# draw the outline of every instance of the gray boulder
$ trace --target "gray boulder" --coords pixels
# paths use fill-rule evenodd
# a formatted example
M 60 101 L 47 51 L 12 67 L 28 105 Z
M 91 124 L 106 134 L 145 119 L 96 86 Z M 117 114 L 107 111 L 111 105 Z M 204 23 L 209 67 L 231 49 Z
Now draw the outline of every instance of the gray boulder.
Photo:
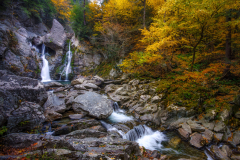
M 27 130 L 29 131 L 30 130 L 39 125 L 46 120 L 44 115 L 43 108 L 39 105 L 35 103 L 31 102 L 22 102 L 19 106 L 18 108 L 11 112 L 8 118 L 7 125 L 8 131 L 9 133 L 22 131 Z
M 106 97 L 96 93 L 92 92 L 87 92 L 83 94 L 76 97 L 73 102 L 72 106 L 73 110 L 77 113 L 85 112 L 89 115 L 96 118 L 100 119 L 104 119 L 111 115 L 113 111 L 113 109 L 111 105 L 111 101 Z
M 219 146 L 213 145 L 212 145 L 210 149 L 210 150 L 214 155 L 217 159 L 222 160 L 230 160 L 230 159 L 227 154 L 228 153 L 223 152 L 220 148 L 217 147 Z
M 195 147 L 198 148 L 202 148 L 204 146 L 205 142 L 205 141 L 202 136 L 202 135 L 196 132 L 191 135 L 190 144 Z
M 19 100 L 26 100 L 32 102 L 39 103 L 37 104 L 43 105 L 47 98 L 47 94 L 45 89 L 42 83 L 41 83 L 36 79 L 34 79 L 26 77 L 22 77 L 8 74 L 7 71 L 1 70 L 0 71 L 0 88 L 5 91 L 10 92 L 12 96 L 13 95 L 14 95 L 18 96 L 12 99 L 17 99 L 15 98 L 19 97 Z M 3 96 L 7 98 L 4 102 L 5 104 L 5 102 L 14 101 L 8 98 L 7 97 L 11 95 L 8 95 Z M 9 102 L 4 105 L 9 106 Z
M 64 99 L 61 99 L 56 96 L 53 92 L 48 92 L 48 98 L 46 102 L 43 107 L 44 107 L 45 110 L 51 110 L 58 113 L 62 113 L 67 110 L 67 108 L 65 104 Z
M 44 44 L 48 47 L 49 47 L 54 50 L 62 49 L 64 48 L 64 44 L 67 37 L 66 36 L 63 26 L 55 19 L 53 21 L 52 29 L 51 27 L 51 32 L 49 34 L 45 35 L 44 40 Z

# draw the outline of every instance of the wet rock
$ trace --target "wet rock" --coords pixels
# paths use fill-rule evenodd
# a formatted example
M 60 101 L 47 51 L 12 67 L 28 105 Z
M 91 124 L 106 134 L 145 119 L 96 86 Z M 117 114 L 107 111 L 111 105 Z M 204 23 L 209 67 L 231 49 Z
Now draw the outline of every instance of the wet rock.
M 168 111 L 164 110 L 160 110 L 162 109 L 160 107 L 156 113 L 155 113 L 153 117 L 153 122 L 157 125 L 161 125 L 159 124 L 165 123 L 165 122 L 168 117 Z
M 88 89 L 99 90 L 100 88 L 96 85 L 92 83 L 83 83 L 82 85 L 83 87 Z
M 50 92 L 48 92 L 48 99 L 44 105 L 45 106 L 43 106 L 45 110 L 51 110 L 58 113 L 62 113 L 66 111 L 67 110 L 64 100 L 65 99 L 61 99 L 57 97 L 54 93 Z
M 72 81 L 71 80 L 71 85 L 73 85 L 82 84 L 85 80 L 85 78 L 79 78 L 77 79 L 76 79 Z
M 53 93 L 54 91 L 54 93 L 59 92 L 61 92 L 65 90 L 67 88 L 63 87 L 59 87 L 59 88 L 54 89 Z
M 119 75 L 119 73 L 117 72 L 118 71 L 112 68 L 109 74 L 110 78 L 114 78 L 113 79 L 118 77 Z
M 226 127 L 227 126 L 223 123 L 225 122 L 220 121 L 216 123 L 214 129 L 215 132 L 222 132 L 223 133 L 225 131 Z
M 206 145 L 210 144 L 213 138 L 213 132 L 207 129 L 202 133 L 202 137 L 205 139 Z
M 131 129 L 129 127 L 123 124 L 117 124 L 113 126 L 119 130 L 124 131 L 122 132 L 126 133 Z
M 68 124 L 69 126 L 73 126 L 73 130 L 79 130 L 88 128 L 100 125 L 102 124 L 98 121 L 94 119 L 83 119 L 79 120 L 73 121 Z
M 146 102 L 152 97 L 149 95 L 142 95 L 141 94 L 140 99 L 139 101 Z
M 22 102 L 16 110 L 12 111 L 8 117 L 7 125 L 8 131 L 9 132 L 18 132 L 26 130 L 28 130 L 28 131 L 39 125 L 46 120 L 43 112 L 43 108 L 39 105 L 35 103 L 31 102 Z
M 153 114 L 146 114 L 140 117 L 141 122 L 142 121 L 149 122 L 151 122 L 153 118 L 152 115 Z
M 170 130 L 180 128 L 182 123 L 186 123 L 190 118 L 181 118 L 177 120 L 173 119 L 172 121 L 168 121 L 167 124 L 169 124 L 168 130 L 169 128 Z
M 79 95 L 85 93 L 83 91 L 73 90 L 74 91 L 70 91 L 65 98 L 65 102 L 69 101 L 69 99 L 73 98 L 74 99 Z
M 227 157 L 231 157 L 232 153 L 232 150 L 228 147 L 230 146 L 224 145 L 221 147 L 222 153 L 223 151 L 226 156 L 227 154 Z
M 105 93 L 111 93 L 115 91 L 118 87 L 117 86 L 113 84 L 108 84 L 110 85 L 106 85 L 104 89 L 105 91 Z
M 141 114 L 151 113 L 155 113 L 157 110 L 157 105 L 155 104 L 147 104 L 143 107 L 140 107 L 134 110 L 138 113 Z
M 188 121 L 187 122 L 190 127 L 191 127 L 192 131 L 200 132 L 204 132 L 205 130 L 206 129 L 202 126 L 196 123 L 195 121 L 190 120 Z
M 152 103 L 159 103 L 161 101 L 162 97 L 162 95 L 158 96 L 154 96 L 151 100 Z
M 77 84 L 79 85 L 74 85 L 74 88 L 77 90 L 86 90 L 86 88 L 82 85 L 81 85 Z
M 235 131 L 233 134 L 232 142 L 231 140 L 230 143 L 234 146 L 236 146 L 240 144 L 240 131 Z
M 221 122 L 222 120 L 223 122 L 229 119 L 229 118 L 231 114 L 231 110 L 225 109 L 220 113 Z
M 178 132 L 183 139 L 188 140 L 190 135 L 191 134 L 182 128 L 180 128 L 179 127 Z
M 205 141 L 202 136 L 202 135 L 196 132 L 194 133 L 189 137 L 191 137 L 190 141 L 189 141 L 191 145 L 197 148 L 202 148 L 204 146 L 205 142 Z
M 91 79 L 95 80 L 99 80 L 98 81 L 104 82 L 104 79 L 100 77 L 97 75 L 96 75 Z
M 26 77 L 22 77 L 8 74 L 8 72 L 3 70 L 0 70 L 0 87 L 3 91 L 4 92 L 8 92 L 12 95 L 14 95 L 15 99 L 19 96 L 19 100 L 26 100 L 32 102 L 39 103 L 37 104 L 43 105 L 44 103 L 47 99 L 47 93 L 42 83 L 41 83 L 36 79 L 34 79 Z M 7 106 L 8 106 L 13 103 L 8 100 L 4 98 L 5 96 L 1 97 L 5 99 L 3 104 L 0 105 L 3 105 L 6 103 Z M 6 95 L 10 96 L 9 94 Z M 9 107 L 6 108 L 10 109 L 9 108 Z
M 175 117 L 179 118 L 187 116 L 186 115 L 186 108 L 184 107 L 179 107 L 173 104 L 172 104 L 168 106 L 167 109 L 169 112 L 169 116 L 171 117 Z
M 64 44 L 67 37 L 66 36 L 63 26 L 55 19 L 53 21 L 52 29 L 51 27 L 51 32 L 49 34 L 45 35 L 44 40 L 44 44 L 48 47 L 49 47 L 54 50 L 62 49 L 64 48 Z
M 58 93 L 55 95 L 59 98 L 65 98 L 66 95 L 62 93 Z
M 44 84 L 44 86 L 47 90 L 52 87 L 63 87 L 63 85 L 61 83 L 57 82 L 51 82 L 47 84 Z
M 185 122 L 181 125 L 184 130 L 185 130 L 190 134 L 192 134 L 192 131 L 190 126 Z
M 207 121 L 214 120 L 215 117 L 217 113 L 216 110 L 207 110 L 207 112 L 204 116 L 204 119 L 209 120 Z
M 214 133 L 214 138 L 213 136 L 214 140 L 214 141 L 218 142 L 222 141 L 223 137 L 223 134 L 221 133 Z
M 75 120 L 81 119 L 84 115 L 82 114 L 73 114 L 68 116 L 70 117 L 68 118 Z
M 240 160 L 240 155 L 236 154 L 233 154 L 231 157 L 232 160 Z
M 65 135 L 73 131 L 73 127 L 71 126 L 63 126 L 59 128 L 58 128 L 54 131 L 53 136 L 56 136 Z
M 59 119 L 63 118 L 62 117 L 62 114 L 56 112 L 51 110 L 46 110 L 44 113 L 44 114 L 46 121 L 53 121 Z
M 178 137 L 176 136 L 172 138 L 171 139 L 169 143 L 170 146 L 174 148 L 178 148 L 179 145 L 181 141 L 182 140 Z
M 161 153 L 159 151 L 155 150 L 151 153 L 150 157 L 157 159 L 159 159 L 161 157 Z
M 230 160 L 230 158 L 226 156 L 228 155 L 222 151 L 222 150 L 217 147 L 219 146 L 213 145 L 212 145 L 210 149 L 213 154 L 214 152 L 214 156 L 218 159 L 223 160 Z
M 39 134 L 35 134 L 19 133 L 10 133 L 12 134 L 7 134 L 9 135 L 4 136 L 3 144 L 5 144 L 5 145 L 10 147 L 10 146 L 14 148 L 23 148 L 28 147 L 32 144 L 36 143 L 40 141 L 40 136 Z
M 72 106 L 73 110 L 77 113 L 82 112 L 82 111 L 87 112 L 87 114 L 91 116 L 99 119 L 103 119 L 106 118 L 112 114 L 113 110 L 113 109 L 111 105 L 111 101 L 107 99 L 107 97 L 101 95 L 93 92 L 87 92 L 83 94 L 78 96 L 75 98 Z
M 179 129 L 178 130 L 179 134 L 185 139 L 188 140 L 190 135 L 191 133 L 192 135 L 192 131 L 189 125 L 185 122 L 181 125 L 183 127 Z
M 39 36 L 35 37 L 34 37 L 32 41 L 35 46 L 38 46 L 42 44 L 43 42 L 43 38 Z
M 93 137 L 98 138 L 107 136 L 107 132 L 101 132 L 97 130 L 91 129 L 84 129 L 82 130 L 77 130 L 70 133 L 66 135 L 66 138 L 74 138 L 81 139 L 89 137 Z
M 134 86 L 138 85 L 140 81 L 136 79 L 131 80 L 128 84 Z
M 215 125 L 215 123 L 213 122 L 209 123 L 207 122 L 203 122 L 202 125 L 210 130 L 213 130 Z

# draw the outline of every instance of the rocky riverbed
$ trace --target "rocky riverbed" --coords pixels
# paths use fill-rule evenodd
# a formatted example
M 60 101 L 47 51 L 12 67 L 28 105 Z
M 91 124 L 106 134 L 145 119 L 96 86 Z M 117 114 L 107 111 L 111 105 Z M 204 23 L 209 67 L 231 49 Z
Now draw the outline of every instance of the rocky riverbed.
M 3 146 L 1 146 L 2 152 L 0 159 L 4 159 L 22 157 L 47 156 L 55 155 L 60 159 L 134 159 L 135 156 L 141 159 L 219 159 L 239 159 L 239 131 L 231 131 L 222 121 L 216 122 L 206 117 L 198 119 L 194 111 L 171 104 L 169 106 L 165 106 L 161 103 L 163 95 L 155 93 L 154 82 L 124 79 L 112 81 L 103 79 L 97 76 L 91 77 L 79 77 L 71 82 L 68 86 L 57 82 L 52 82 L 45 84 L 33 79 L 21 77 L 9 74 L 7 71 L 1 71 L 1 113 L 0 124 L 7 127 L 7 132 L 1 139 Z

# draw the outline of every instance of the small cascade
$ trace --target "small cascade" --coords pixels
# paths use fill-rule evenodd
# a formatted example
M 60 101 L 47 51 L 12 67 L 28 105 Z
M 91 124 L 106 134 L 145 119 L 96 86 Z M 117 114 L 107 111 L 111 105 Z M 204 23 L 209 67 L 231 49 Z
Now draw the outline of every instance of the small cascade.
M 123 132 L 120 130 L 119 130 L 111 125 L 112 124 L 109 124 L 103 121 L 100 121 L 103 126 L 104 127 L 108 130 L 106 131 L 112 132 L 110 131 L 115 131 L 119 133 L 122 137 L 125 135 L 124 132 Z
M 111 122 L 116 123 L 123 122 L 132 121 L 133 119 L 133 117 L 132 116 L 128 116 L 124 114 L 125 112 L 124 110 L 120 109 L 120 108 L 117 102 L 114 102 L 112 106 L 114 111 L 113 112 L 108 118 Z
M 68 62 L 66 68 L 66 79 L 64 80 L 68 80 L 68 75 L 70 72 L 70 68 L 72 56 L 72 53 L 70 47 L 71 42 L 69 42 L 69 51 L 67 53 Z
M 46 45 L 42 44 L 42 57 L 41 57 L 43 60 L 43 66 L 41 72 L 42 82 L 46 82 L 51 81 L 49 70 L 49 67 L 47 59 L 45 57 L 45 46 Z

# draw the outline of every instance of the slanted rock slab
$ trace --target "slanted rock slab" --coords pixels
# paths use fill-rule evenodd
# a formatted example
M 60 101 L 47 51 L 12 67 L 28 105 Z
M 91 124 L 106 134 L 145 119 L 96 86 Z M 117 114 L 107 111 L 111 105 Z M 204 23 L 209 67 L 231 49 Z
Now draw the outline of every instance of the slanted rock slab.
M 190 144 L 195 147 L 198 148 L 202 148 L 204 146 L 204 142 L 205 143 L 203 138 L 202 135 L 196 132 L 191 135 Z
M 94 92 L 87 92 L 83 94 L 76 97 L 73 102 L 72 106 L 73 110 L 77 113 L 85 112 L 89 115 L 96 118 L 100 119 L 104 119 L 111 115 L 113 111 L 112 104 L 111 106 L 111 101 L 106 97 L 101 95 Z

